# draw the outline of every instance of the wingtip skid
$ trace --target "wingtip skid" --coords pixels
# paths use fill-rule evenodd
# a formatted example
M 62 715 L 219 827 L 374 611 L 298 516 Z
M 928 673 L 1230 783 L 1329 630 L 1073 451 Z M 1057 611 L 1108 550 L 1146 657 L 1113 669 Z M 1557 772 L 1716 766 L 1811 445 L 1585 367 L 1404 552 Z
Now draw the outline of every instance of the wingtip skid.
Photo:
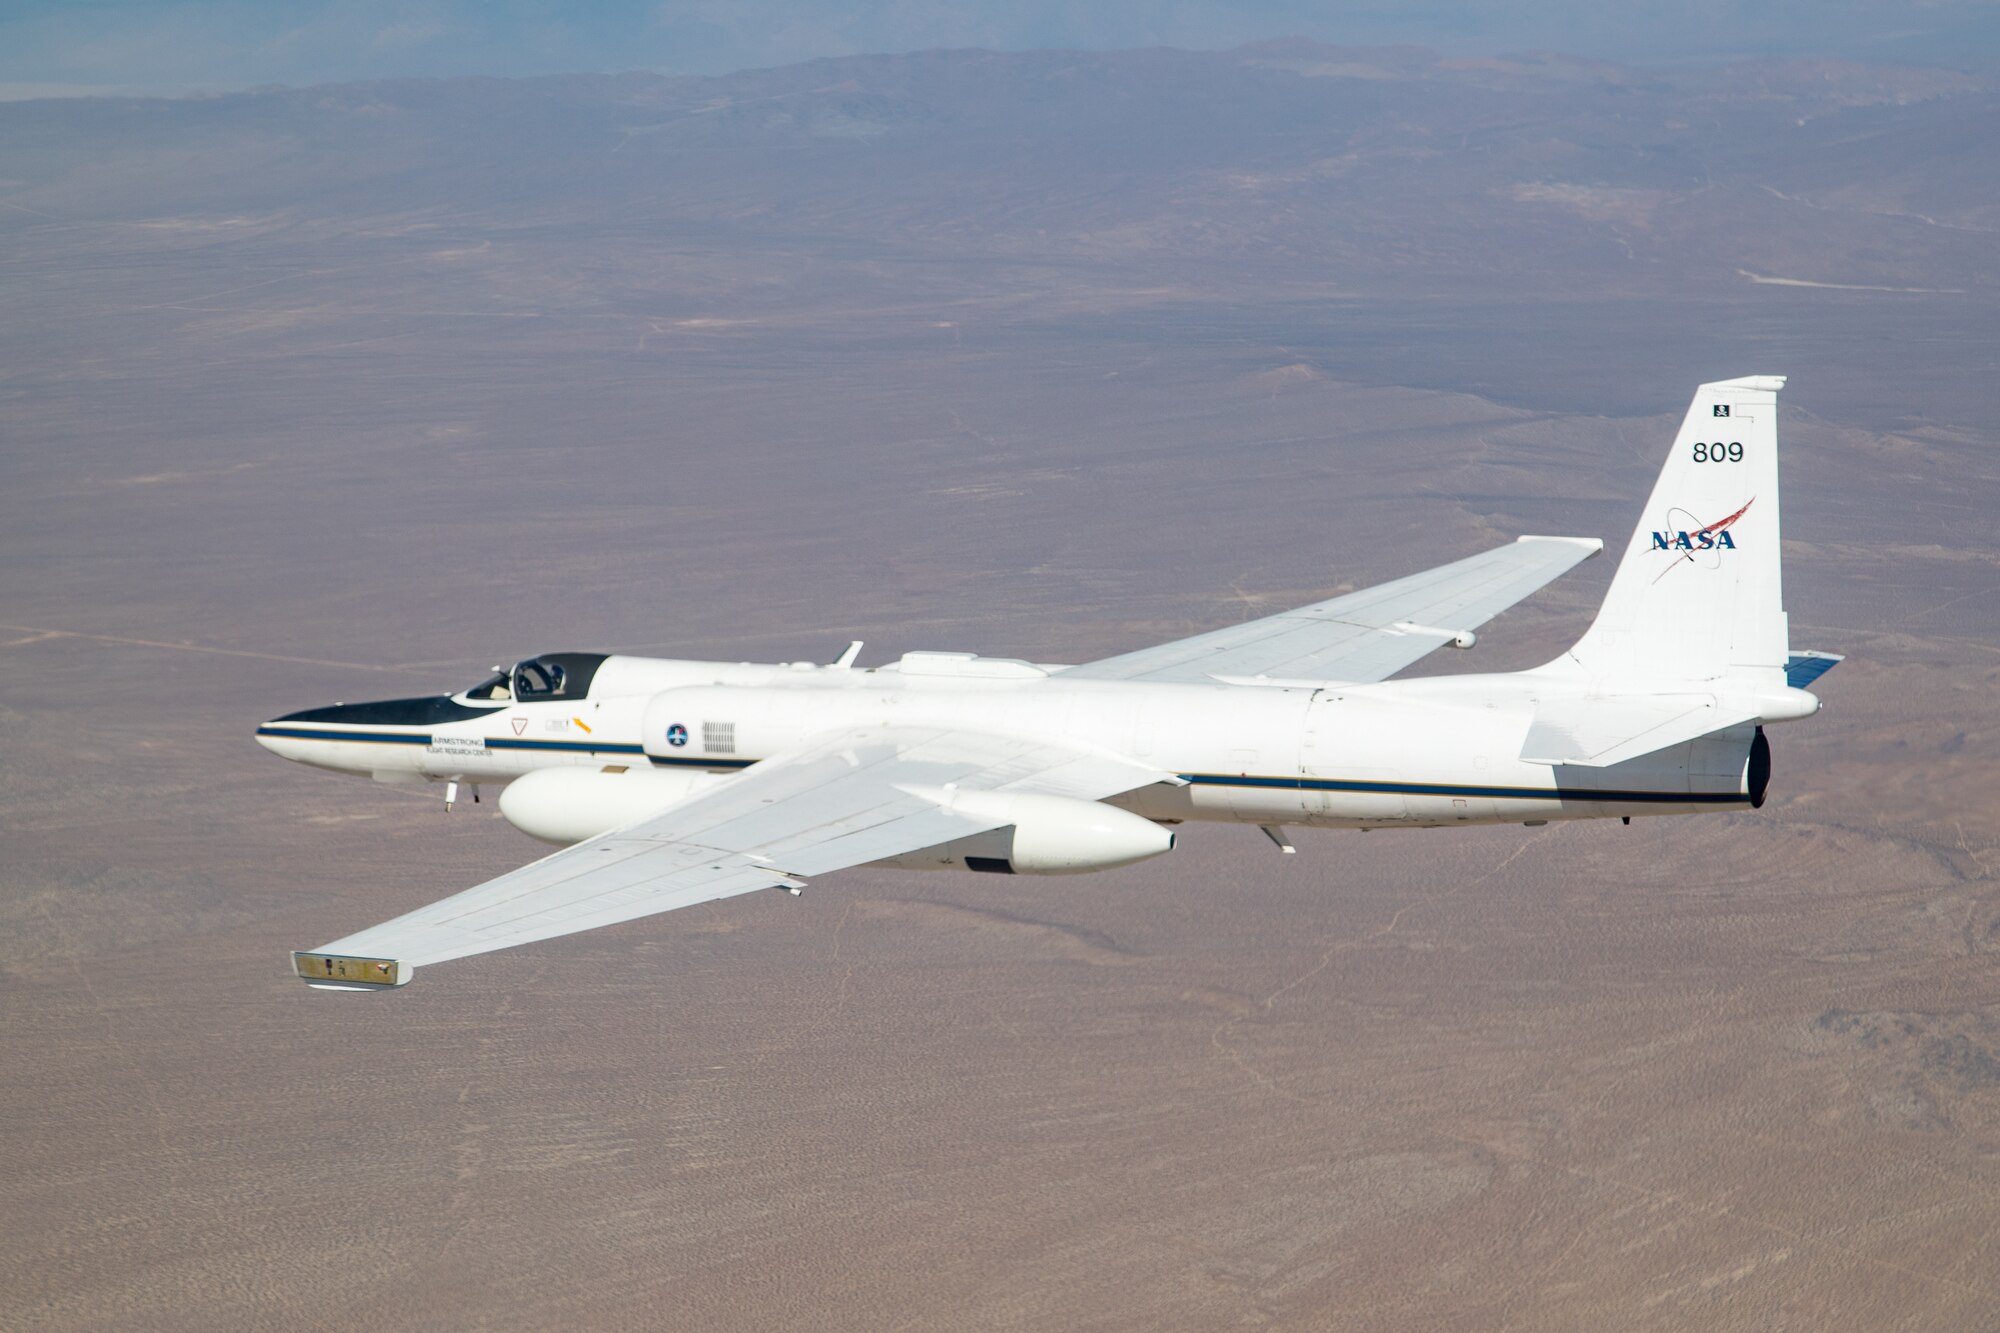
M 294 951 L 291 955 L 294 973 L 308 985 L 317 989 L 356 991 L 389 990 L 408 984 L 414 970 L 414 966 L 402 960 L 338 955 L 322 952 Z

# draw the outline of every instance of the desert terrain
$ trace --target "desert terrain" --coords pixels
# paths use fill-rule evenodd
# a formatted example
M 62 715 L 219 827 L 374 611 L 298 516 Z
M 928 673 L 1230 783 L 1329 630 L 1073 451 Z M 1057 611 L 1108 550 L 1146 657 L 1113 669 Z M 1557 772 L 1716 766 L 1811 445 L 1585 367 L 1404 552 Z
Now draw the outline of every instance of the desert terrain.
M 2000 603 L 2000 317 L 2000 93 L 1981 75 L 1821 62 L 1657 71 L 1554 58 L 1468 61 L 1283 42 L 1224 53 L 926 53 L 678 81 L 642 76 L 353 85 L 192 100 L 15 102 L 0 116 L 0 1326 L 11 1328 L 1926 1329 L 2000 1327 Z M 1773 799 L 1756 814 L 1552 827 L 1308 834 L 1283 858 L 1253 828 L 1191 826 L 1172 857 L 1095 877 L 1041 880 L 861 872 L 432 969 L 393 996 L 308 992 L 285 956 L 522 864 L 540 848 L 480 807 L 286 766 L 251 741 L 258 722 L 305 706 L 462 688 L 490 665 L 557 648 L 770 661 L 938 648 L 1081 661 L 1410 573 L 1524 533 L 1628 534 L 1696 381 L 1782 372 L 1788 603 L 1795 646 L 1845 653 L 1816 720 L 1773 730 Z M 1581 633 L 1610 575 L 1594 560 L 1421 671 L 1530 667 Z

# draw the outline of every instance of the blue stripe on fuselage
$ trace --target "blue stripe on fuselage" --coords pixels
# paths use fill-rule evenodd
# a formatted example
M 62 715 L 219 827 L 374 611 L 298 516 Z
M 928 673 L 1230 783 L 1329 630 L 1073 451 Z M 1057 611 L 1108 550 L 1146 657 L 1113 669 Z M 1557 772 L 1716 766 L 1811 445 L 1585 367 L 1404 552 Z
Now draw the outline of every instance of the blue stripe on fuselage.
M 1575 788 L 1555 789 L 1216 774 L 1181 774 L 1188 783 L 1221 787 L 1465 798 L 1660 804 L 1749 804 L 1749 798 L 1741 793 L 1702 793 Z M 489 749 L 540 752 L 572 752 L 635 755 L 646 753 L 640 744 L 534 739 L 453 737 L 457 739 L 482 739 Z M 342 731 L 263 726 L 255 734 L 309 740 L 386 744 L 431 744 L 430 734 Z M 650 755 L 652 766 L 714 769 L 744 769 L 758 760 Z
M 431 740 L 430 734 L 419 734 L 388 732 L 354 732 L 274 726 L 259 726 L 255 735 L 311 740 L 389 744 L 411 744 L 428 745 Z
M 515 738 L 488 738 L 485 743 L 491 750 L 557 751 L 626 754 L 635 755 L 644 753 L 643 747 L 637 744 L 579 741 L 562 741 Z
M 761 761 L 750 759 L 721 759 L 651 755 L 650 760 L 655 767 L 687 767 L 709 769 L 742 769 Z
M 522 750 L 636 755 L 644 753 L 642 745 L 625 743 L 481 737 L 446 732 L 445 739 L 468 742 L 477 741 L 490 750 Z M 434 737 L 429 733 L 384 732 L 297 728 L 266 725 L 257 728 L 256 735 L 308 740 L 355 743 L 431 745 Z

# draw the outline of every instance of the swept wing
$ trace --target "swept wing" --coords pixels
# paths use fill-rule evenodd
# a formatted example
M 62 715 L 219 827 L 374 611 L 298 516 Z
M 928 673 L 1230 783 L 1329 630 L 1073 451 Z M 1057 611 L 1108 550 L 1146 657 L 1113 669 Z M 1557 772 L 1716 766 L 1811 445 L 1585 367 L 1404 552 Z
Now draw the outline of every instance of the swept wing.
M 474 888 L 294 957 L 296 971 L 312 985 L 369 988 L 406 983 L 413 968 L 774 887 L 795 887 L 807 876 L 909 853 L 1001 826 L 1005 822 L 942 806 L 936 796 L 941 789 L 1063 796 L 1095 800 L 1175 777 L 1123 759 L 1038 740 L 947 729 L 882 729 L 832 735 L 763 761 L 699 797 L 647 819 L 568 848 Z
M 1191 683 L 1249 678 L 1359 683 L 1379 681 L 1481 625 L 1603 548 L 1597 539 L 1528 536 L 1506 546 L 1381 585 L 1276 615 L 1072 668 L 1062 673 L 1068 677 Z

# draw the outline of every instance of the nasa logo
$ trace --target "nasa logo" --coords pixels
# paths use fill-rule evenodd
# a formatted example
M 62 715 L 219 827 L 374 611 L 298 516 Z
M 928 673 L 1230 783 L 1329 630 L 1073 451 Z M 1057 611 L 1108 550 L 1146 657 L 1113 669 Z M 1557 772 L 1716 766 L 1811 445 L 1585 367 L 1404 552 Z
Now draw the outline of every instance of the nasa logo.
M 1656 584 L 1670 570 L 1681 567 L 1684 562 L 1695 562 L 1697 552 L 1711 552 L 1717 555 L 1724 551 L 1734 551 L 1739 548 L 1730 530 L 1754 504 L 1754 497 L 1735 512 L 1715 522 L 1700 526 L 1684 527 L 1680 522 L 1693 522 L 1693 516 L 1676 507 L 1669 512 L 1667 529 L 1650 531 L 1651 550 L 1681 557 L 1668 564 L 1655 579 Z M 1706 567 L 1719 568 L 1719 560 Z
M 683 724 L 675 723 L 668 727 L 666 737 L 669 744 L 677 748 L 685 746 L 688 740 L 688 730 Z
M 1683 552 L 1738 549 L 1733 536 L 1729 530 L 1749 509 L 1754 502 L 1754 497 L 1735 512 L 1713 523 L 1691 529 L 1670 526 L 1667 530 L 1651 530 L 1651 550 Z M 1675 509 L 1674 514 L 1686 512 Z
M 1685 530 L 1666 532 L 1656 530 L 1651 533 L 1653 550 L 1689 550 L 1736 549 L 1736 544 L 1728 531 L 1713 532 L 1704 529 L 1691 532 Z

